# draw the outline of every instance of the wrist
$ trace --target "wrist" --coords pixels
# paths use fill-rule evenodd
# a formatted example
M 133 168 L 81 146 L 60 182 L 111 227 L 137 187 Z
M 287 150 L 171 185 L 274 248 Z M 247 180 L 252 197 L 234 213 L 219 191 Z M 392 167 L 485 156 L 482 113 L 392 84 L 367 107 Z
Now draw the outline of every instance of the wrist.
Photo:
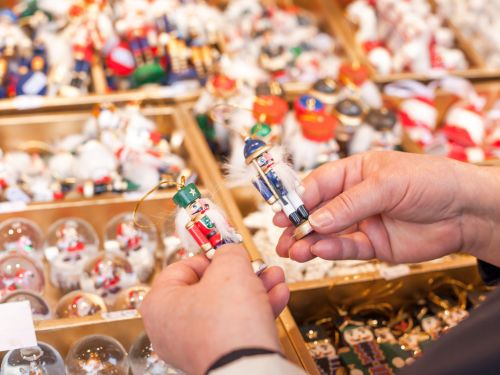
M 457 162 L 456 169 L 457 167 L 458 184 L 461 194 L 458 200 L 461 204 L 460 211 L 460 222 L 462 238 L 461 245 L 461 250 L 487 262 L 500 266 L 500 231 L 498 231 L 500 224 L 500 183 L 500 167 L 480 167 Z

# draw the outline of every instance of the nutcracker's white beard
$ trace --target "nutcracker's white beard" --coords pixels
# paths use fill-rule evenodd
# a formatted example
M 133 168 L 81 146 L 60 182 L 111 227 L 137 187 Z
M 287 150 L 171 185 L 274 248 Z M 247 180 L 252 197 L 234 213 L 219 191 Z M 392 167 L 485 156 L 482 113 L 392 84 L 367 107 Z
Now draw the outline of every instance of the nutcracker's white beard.
M 214 202 L 206 198 L 202 199 L 209 205 L 209 209 L 205 213 L 214 224 L 217 230 L 221 235 L 222 239 L 229 242 L 239 243 L 243 240 L 240 234 L 236 232 L 234 228 L 230 226 L 223 212 Z M 199 246 L 187 230 L 185 226 L 190 220 L 190 216 L 184 208 L 179 208 L 176 213 L 175 224 L 176 232 L 180 240 L 182 245 L 186 250 L 194 252 L 199 251 L 200 247 Z
M 271 150 L 269 151 L 274 160 L 274 164 L 273 168 L 277 175 L 281 180 L 287 191 L 291 191 L 296 190 L 300 183 L 295 171 L 291 168 L 287 161 L 288 160 L 288 156 L 284 148 L 280 146 L 273 146 Z M 232 186 L 242 186 L 252 184 L 252 180 L 257 176 L 257 172 L 252 165 L 233 163 L 225 163 L 223 167 L 227 178 L 230 182 Z

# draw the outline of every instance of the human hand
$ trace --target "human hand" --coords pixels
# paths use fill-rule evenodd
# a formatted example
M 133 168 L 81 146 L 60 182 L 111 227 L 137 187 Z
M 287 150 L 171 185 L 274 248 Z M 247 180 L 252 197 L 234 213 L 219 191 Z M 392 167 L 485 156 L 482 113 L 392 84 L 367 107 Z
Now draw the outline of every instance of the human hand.
M 500 256 L 496 250 L 500 244 L 500 234 L 492 229 L 500 224 L 500 200 L 497 195 L 500 188 L 500 175 L 498 169 L 491 167 L 478 167 L 444 158 L 396 152 L 373 152 L 354 156 L 324 165 L 312 172 L 303 182 L 305 189 L 303 197 L 305 205 L 311 212 L 310 222 L 316 232 L 296 242 L 292 236 L 294 228 L 283 213 L 275 215 L 274 224 L 286 228 L 277 245 L 277 253 L 303 263 L 317 256 L 326 259 L 369 259 L 376 258 L 390 262 L 415 262 L 429 260 L 457 251 L 466 251 L 491 263 L 500 264 Z
M 202 374 L 220 357 L 236 349 L 256 347 L 277 351 L 281 351 L 274 319 L 285 307 L 289 297 L 288 288 L 284 282 L 284 272 L 278 267 L 270 267 L 258 277 L 253 273 L 251 264 L 244 248 L 240 245 L 225 245 L 217 249 L 211 262 L 202 254 L 168 266 L 157 278 L 140 308 L 146 331 L 156 352 L 168 363 L 190 374 Z

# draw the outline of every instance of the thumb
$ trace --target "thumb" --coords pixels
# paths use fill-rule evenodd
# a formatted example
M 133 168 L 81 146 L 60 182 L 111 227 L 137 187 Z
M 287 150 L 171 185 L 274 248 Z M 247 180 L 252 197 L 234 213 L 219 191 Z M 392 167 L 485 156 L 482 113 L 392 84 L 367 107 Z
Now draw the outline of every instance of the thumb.
M 207 271 L 209 274 L 213 272 L 219 274 L 223 273 L 227 275 L 238 274 L 253 274 L 250 258 L 244 246 L 240 244 L 226 244 L 217 249 L 213 258 L 210 266 Z
M 383 185 L 379 183 L 373 178 L 368 178 L 356 185 L 338 195 L 325 205 L 315 211 L 310 215 L 309 220 L 315 232 L 322 234 L 327 234 L 340 232 L 369 217 L 380 213 L 384 211 L 387 205 L 387 195 L 384 190 Z

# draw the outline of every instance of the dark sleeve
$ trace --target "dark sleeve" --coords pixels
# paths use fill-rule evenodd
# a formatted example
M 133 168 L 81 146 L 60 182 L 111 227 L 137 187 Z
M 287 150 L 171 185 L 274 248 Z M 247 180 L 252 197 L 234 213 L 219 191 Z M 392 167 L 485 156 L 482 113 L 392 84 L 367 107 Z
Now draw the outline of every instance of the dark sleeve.
M 485 302 L 471 312 L 470 316 L 459 325 L 429 345 L 428 349 L 424 351 L 422 357 L 416 360 L 415 363 L 401 370 L 400 375 L 467 375 L 472 374 L 491 375 L 500 373 L 500 289 L 496 289 Z
M 242 349 L 238 349 L 224 355 L 214 362 L 209 368 L 206 373 L 207 374 L 212 371 L 219 368 L 224 366 L 241 358 L 246 357 L 261 355 L 271 354 L 273 355 L 278 354 L 282 357 L 282 354 L 278 352 L 266 349 L 260 348 L 244 348 Z
M 497 284 L 500 280 L 500 268 L 493 265 L 480 260 L 478 260 L 478 269 L 481 277 L 484 282 L 488 285 Z

